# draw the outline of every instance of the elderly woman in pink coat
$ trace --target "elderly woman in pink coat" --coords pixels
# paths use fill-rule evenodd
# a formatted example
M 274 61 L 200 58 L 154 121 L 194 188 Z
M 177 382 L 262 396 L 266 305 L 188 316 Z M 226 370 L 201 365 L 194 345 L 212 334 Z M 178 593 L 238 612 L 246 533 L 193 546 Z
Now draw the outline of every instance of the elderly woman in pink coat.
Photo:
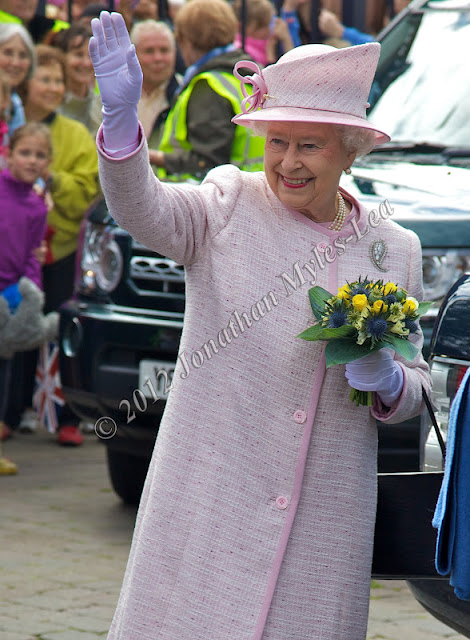
M 120 14 L 103 13 L 94 22 L 90 50 L 103 102 L 103 124 L 97 136 L 102 187 L 112 216 L 140 242 L 186 266 L 187 306 L 176 371 L 142 497 L 126 574 L 109 636 L 112 640 L 363 640 L 366 636 L 376 499 L 377 418 L 394 424 L 421 411 L 422 386 L 429 387 L 428 368 L 420 353 L 411 363 L 385 349 L 344 366 L 325 368 L 324 343 L 303 341 L 295 337 L 313 321 L 306 291 L 315 283 L 330 291 L 364 276 L 376 281 L 384 274 L 419 300 L 422 295 L 421 250 L 417 236 L 390 220 L 391 208 L 371 217 L 358 200 L 338 186 L 342 172 L 348 171 L 355 157 L 389 138 L 365 120 L 366 102 L 381 47 L 376 43 L 342 49 L 310 44 L 289 51 L 275 64 L 242 80 L 252 85 L 236 122 L 266 136 L 264 172 L 246 173 L 231 164 L 213 169 L 200 185 L 159 183 L 150 168 L 145 138 L 137 118 L 142 73 Z M 373 407 L 356 406 L 349 401 L 350 386 L 373 392 Z M 379 242 L 387 251 L 381 265 L 370 251 Z M 423 337 L 419 330 L 412 338 L 419 348 Z

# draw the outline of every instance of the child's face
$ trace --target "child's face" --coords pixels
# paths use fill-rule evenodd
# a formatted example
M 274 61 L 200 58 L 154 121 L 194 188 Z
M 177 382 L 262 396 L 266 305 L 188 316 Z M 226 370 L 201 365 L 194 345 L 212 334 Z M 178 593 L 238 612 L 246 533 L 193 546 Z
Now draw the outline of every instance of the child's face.
M 47 168 L 51 160 L 48 145 L 43 136 L 39 135 L 32 135 L 20 138 L 13 149 L 8 151 L 7 160 L 10 171 L 13 176 L 20 181 L 32 184 L 40 177 L 44 177 Z

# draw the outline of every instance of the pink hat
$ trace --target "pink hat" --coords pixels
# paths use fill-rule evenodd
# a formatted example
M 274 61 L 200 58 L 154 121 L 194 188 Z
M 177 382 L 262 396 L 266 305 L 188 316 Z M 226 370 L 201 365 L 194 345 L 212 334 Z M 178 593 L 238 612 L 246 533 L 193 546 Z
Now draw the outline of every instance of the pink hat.
M 235 116 L 232 121 L 239 125 L 250 127 L 259 122 L 309 122 L 356 126 L 373 131 L 378 145 L 391 139 L 386 133 L 378 130 L 366 120 L 367 101 L 380 53 L 380 45 L 376 42 L 339 49 L 328 45 L 312 44 L 299 46 L 286 53 L 274 64 L 268 66 L 261 71 L 256 64 L 250 61 L 240 61 L 235 65 L 234 74 L 241 82 L 242 91 L 245 98 L 242 102 L 242 113 Z M 240 76 L 238 68 L 248 68 L 255 72 L 252 76 Z M 247 84 L 253 87 L 252 93 L 247 93 Z

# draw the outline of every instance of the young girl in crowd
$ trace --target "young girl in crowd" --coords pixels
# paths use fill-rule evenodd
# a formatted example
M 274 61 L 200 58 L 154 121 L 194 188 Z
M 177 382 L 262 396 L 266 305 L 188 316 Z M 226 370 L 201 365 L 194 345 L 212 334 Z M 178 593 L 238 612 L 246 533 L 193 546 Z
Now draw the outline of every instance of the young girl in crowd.
M 94 139 L 83 123 L 58 113 L 65 97 L 66 69 L 64 53 L 56 47 L 41 44 L 36 47 L 36 68 L 25 84 L 22 96 L 27 122 L 42 122 L 49 128 L 52 140 L 53 154 L 48 174 L 48 190 L 53 204 L 48 214 L 48 225 L 53 233 L 48 246 L 49 251 L 43 269 L 43 288 L 45 296 L 44 313 L 59 310 L 60 305 L 73 295 L 75 259 L 80 228 L 85 213 L 99 192 L 96 147 Z M 38 414 L 32 409 L 32 401 L 37 360 L 37 353 L 25 353 L 17 375 L 23 382 L 15 396 L 9 410 L 10 424 L 17 424 L 20 431 L 32 433 L 39 427 Z M 78 428 L 78 419 L 65 406 L 61 413 L 61 421 L 57 436 L 59 444 L 70 446 L 82 444 L 83 438 Z M 12 411 L 14 402 L 16 411 Z
M 46 231 L 47 206 L 43 198 L 35 192 L 34 185 L 39 178 L 45 178 L 52 155 L 52 143 L 49 128 L 42 123 L 29 123 L 15 130 L 10 139 L 6 157 L 8 166 L 0 174 L 0 200 L 2 204 L 0 216 L 0 237 L 2 241 L 0 255 L 0 295 L 6 299 L 10 313 L 14 313 L 21 300 L 18 284 L 21 277 L 26 276 L 42 289 L 42 273 L 36 250 L 40 247 Z M 11 360 L 7 358 L 0 358 L 0 433 L 4 430 L 4 418 L 8 393 Z M 16 473 L 16 465 L 2 456 L 0 450 L 0 474 L 9 474 Z
M 254 61 L 263 66 L 274 63 L 279 56 L 278 46 L 282 47 L 282 54 L 292 49 L 294 45 L 287 23 L 281 18 L 276 16 L 274 7 L 270 0 L 251 0 L 246 7 L 246 22 L 244 50 L 252 57 Z M 242 17 L 242 0 L 234 0 L 233 7 L 241 27 Z M 243 46 L 242 35 L 238 32 L 234 42 L 235 46 L 239 48 Z

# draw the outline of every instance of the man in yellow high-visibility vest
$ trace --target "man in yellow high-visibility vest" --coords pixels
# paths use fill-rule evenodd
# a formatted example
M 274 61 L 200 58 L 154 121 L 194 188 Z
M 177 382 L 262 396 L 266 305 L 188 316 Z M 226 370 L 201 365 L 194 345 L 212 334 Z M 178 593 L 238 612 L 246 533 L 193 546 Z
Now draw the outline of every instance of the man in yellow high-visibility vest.
M 191 177 L 201 180 L 210 168 L 223 164 L 231 163 L 248 170 L 262 169 L 264 140 L 244 128 L 230 122 L 232 117 L 241 111 L 242 94 L 239 81 L 233 77 L 233 68 L 239 60 L 246 59 L 247 55 L 232 45 L 238 26 L 238 22 L 233 10 L 225 0 L 200 0 L 185 4 L 176 15 L 175 33 L 180 50 L 188 67 L 183 82 L 183 87 L 167 118 L 159 150 L 151 153 L 151 161 L 160 177 L 179 180 Z

